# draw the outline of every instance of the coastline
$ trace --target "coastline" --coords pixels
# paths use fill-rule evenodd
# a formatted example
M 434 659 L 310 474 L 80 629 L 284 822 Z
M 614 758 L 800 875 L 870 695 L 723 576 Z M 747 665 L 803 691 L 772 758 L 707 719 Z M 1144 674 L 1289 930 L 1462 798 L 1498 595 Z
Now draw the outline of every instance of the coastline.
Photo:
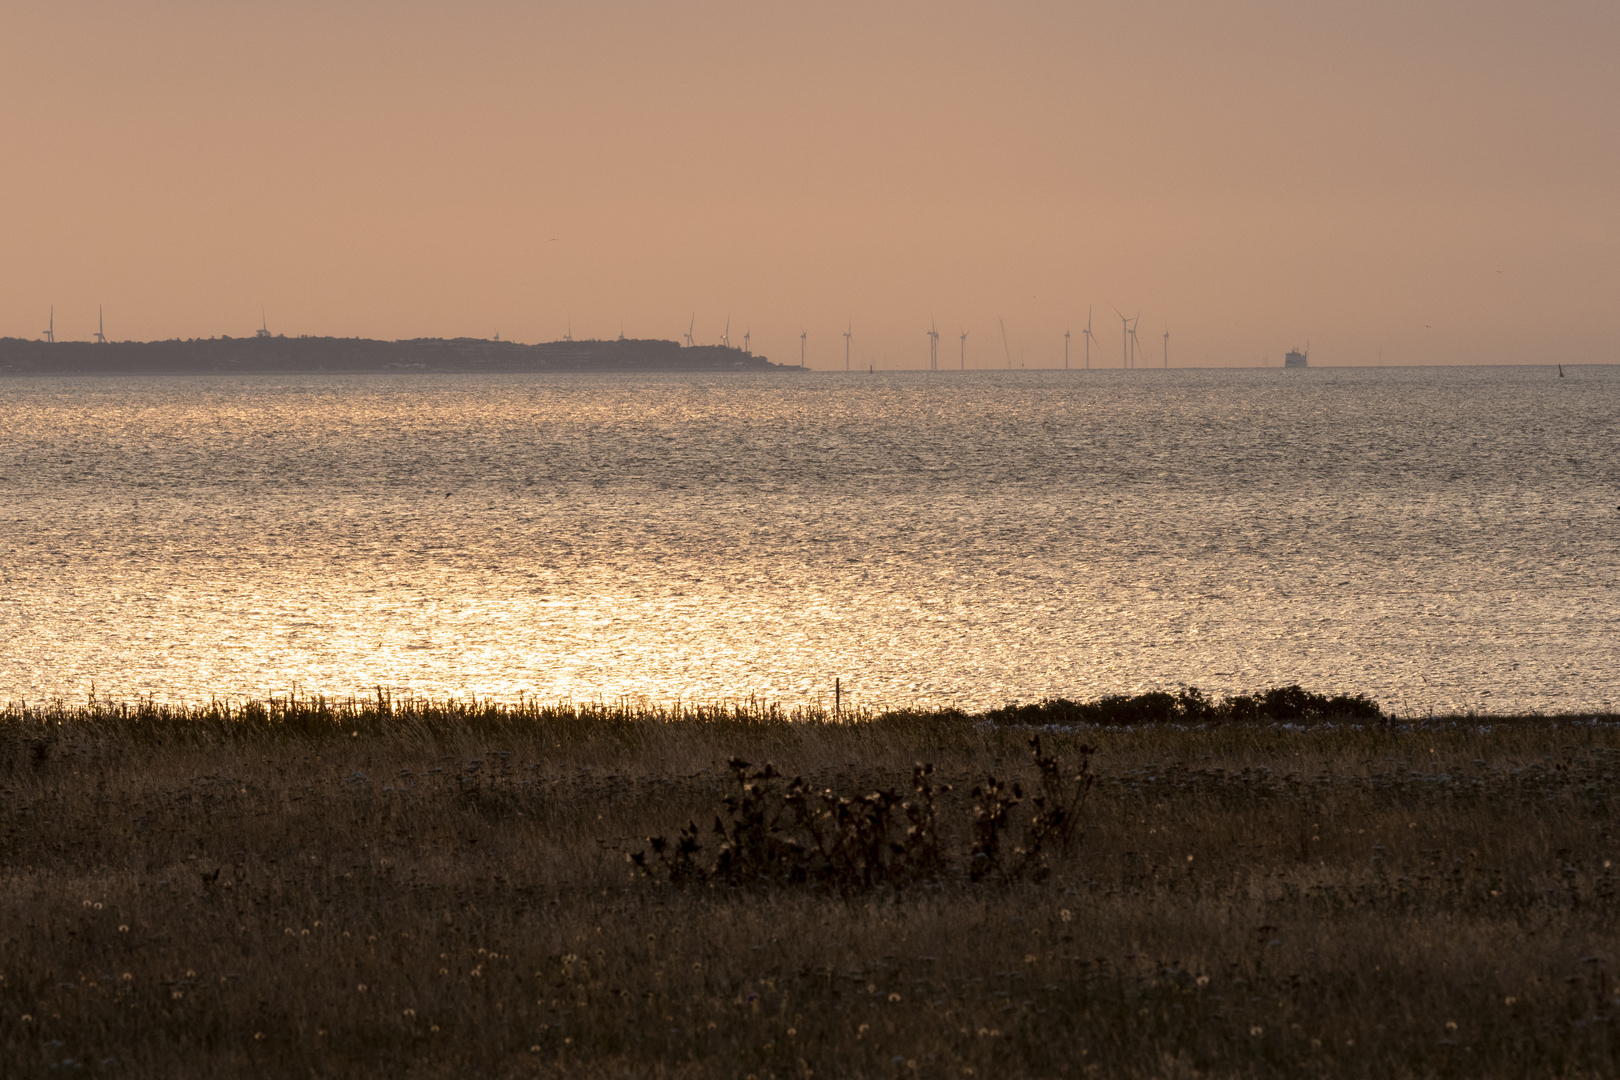
M 728 346 L 683 346 L 675 341 L 631 339 L 564 341 L 527 345 L 504 341 L 466 338 L 389 341 L 355 338 L 262 336 L 242 338 L 179 339 L 155 342 L 52 342 L 0 337 L 0 374 L 21 375 L 199 374 L 279 372 L 382 373 L 567 372 L 731 371 L 804 370 L 795 366 L 779 365 L 751 352 Z

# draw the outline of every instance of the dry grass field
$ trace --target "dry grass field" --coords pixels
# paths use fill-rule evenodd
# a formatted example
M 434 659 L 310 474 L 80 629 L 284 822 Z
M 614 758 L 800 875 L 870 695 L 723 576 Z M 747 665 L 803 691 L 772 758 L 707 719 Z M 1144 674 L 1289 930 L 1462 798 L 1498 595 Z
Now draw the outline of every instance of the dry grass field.
M 1620 770 L 1620 724 L 1535 718 L 1286 726 L 1261 723 L 1104 727 L 1043 734 L 1070 780 L 1088 755 L 1094 780 L 1069 839 L 1019 867 L 1010 850 L 1027 831 L 1039 782 L 1024 727 L 953 714 L 865 716 L 844 722 L 749 707 L 681 712 L 379 703 L 301 702 L 237 711 L 69 707 L 0 713 L 0 1064 L 5 1076 L 788 1077 L 1224 1077 L 1613 1076 L 1620 1072 L 1620 873 L 1609 808 Z M 626 860 L 693 821 L 708 869 L 718 855 L 717 815 L 739 836 L 733 755 L 784 773 L 758 800 L 781 802 L 788 778 L 856 798 L 889 788 L 914 804 L 913 763 L 933 763 L 935 865 L 865 884 L 832 875 L 708 874 L 679 884 Z M 1001 870 L 974 875 L 988 774 L 1025 790 L 1008 814 Z

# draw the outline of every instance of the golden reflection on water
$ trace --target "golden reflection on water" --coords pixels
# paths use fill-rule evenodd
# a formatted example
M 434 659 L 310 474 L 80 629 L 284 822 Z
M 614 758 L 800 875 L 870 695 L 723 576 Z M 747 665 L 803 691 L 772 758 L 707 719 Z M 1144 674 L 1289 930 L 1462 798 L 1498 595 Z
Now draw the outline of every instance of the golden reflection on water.
M 0 699 L 103 693 L 190 701 L 289 692 L 368 693 L 376 686 L 435 696 L 816 700 L 839 678 L 865 703 L 980 706 L 1056 694 L 1079 696 L 1191 683 L 1216 692 L 1295 682 L 1326 690 L 1366 691 L 1399 708 L 1606 708 L 1617 654 L 1611 477 L 1617 475 L 1615 374 L 1597 367 L 1561 384 L 1524 368 L 1381 371 L 814 375 L 261 377 L 2 380 Z

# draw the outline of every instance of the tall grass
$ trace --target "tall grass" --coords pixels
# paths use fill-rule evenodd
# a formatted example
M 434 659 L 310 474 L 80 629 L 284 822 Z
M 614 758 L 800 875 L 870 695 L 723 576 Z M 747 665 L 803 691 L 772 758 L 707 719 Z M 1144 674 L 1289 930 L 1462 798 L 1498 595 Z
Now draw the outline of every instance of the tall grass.
M 1042 875 L 933 874 L 896 887 L 838 891 L 804 876 L 737 875 L 682 886 L 637 873 L 625 856 L 693 821 L 705 827 L 738 792 L 729 759 L 739 755 L 843 799 L 911 786 L 917 760 L 932 763 L 942 849 L 972 851 L 974 808 L 989 775 L 1036 792 L 1043 782 L 1017 718 L 900 712 L 847 719 L 744 705 L 667 708 L 397 701 L 386 696 L 337 704 L 314 698 L 180 710 L 155 704 L 11 707 L 0 722 L 0 1073 L 33 1077 L 76 1071 L 122 1075 L 991 1076 L 1610 1076 L 1620 1069 L 1616 853 L 1610 806 L 1620 768 L 1620 725 L 1565 719 L 1104 724 L 1068 731 L 1050 715 L 1034 717 L 1047 752 L 1070 768 L 1091 745 L 1094 782 L 1069 844 L 1045 851 Z

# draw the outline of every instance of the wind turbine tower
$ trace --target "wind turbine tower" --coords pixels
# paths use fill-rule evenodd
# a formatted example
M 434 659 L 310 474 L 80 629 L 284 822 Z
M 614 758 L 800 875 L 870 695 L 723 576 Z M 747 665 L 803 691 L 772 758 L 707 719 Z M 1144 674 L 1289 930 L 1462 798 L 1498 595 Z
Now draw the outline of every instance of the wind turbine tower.
M 1163 335 L 1164 349 L 1164 368 L 1168 369 L 1168 348 L 1169 332 L 1167 328 Z
M 723 334 L 721 340 L 721 347 L 730 347 L 729 334 L 729 314 L 728 314 Z
M 693 336 L 693 331 L 695 327 L 695 312 L 694 312 L 689 323 L 689 328 L 684 337 L 686 347 L 693 347 L 695 344 Z
M 1130 320 L 1116 309 L 1122 321 L 1122 368 L 1129 368 Z
M 961 354 L 960 356 L 961 370 L 965 371 L 965 343 L 968 333 L 964 328 L 960 335 L 960 346 Z
M 1009 370 L 1011 366 L 1010 353 L 1010 349 L 1005 329 L 1004 317 L 998 316 L 1001 334 L 1004 345 L 1004 352 L 1006 359 Z
M 931 327 L 928 332 L 928 336 L 930 340 L 930 362 L 929 371 L 938 371 L 938 348 L 939 336 L 936 324 L 931 321 Z
M 1088 321 L 1085 329 L 1083 333 L 1086 351 L 1085 356 L 1085 361 L 1086 369 L 1090 370 L 1090 349 L 1095 340 L 1095 336 L 1092 330 L 1092 310 L 1088 305 Z
M 48 328 L 44 333 L 44 340 L 49 343 L 54 343 L 54 304 L 50 309 Z
M 1137 324 L 1139 321 L 1139 316 L 1132 319 L 1129 328 L 1130 352 L 1130 365 L 1133 369 L 1135 365 L 1135 359 L 1139 346 L 1139 339 L 1137 333 Z
M 94 337 L 95 343 L 103 344 L 108 343 L 104 333 L 104 313 L 102 307 L 98 304 L 98 330 Z
M 806 367 L 805 358 L 807 335 L 807 331 L 801 330 L 801 368 Z
M 264 306 L 265 305 L 261 304 L 261 328 L 256 333 L 256 338 L 269 338 L 271 335 L 267 328 L 267 319 Z
M 1069 357 L 1071 333 L 1066 329 L 1064 336 L 1065 344 L 1064 361 L 1064 370 L 1069 370 Z
M 744 342 L 744 353 L 751 356 L 751 332 L 749 329 L 745 329 Z
M 846 346 L 846 372 L 850 370 L 850 348 L 852 336 L 852 323 L 850 323 L 843 335 Z

